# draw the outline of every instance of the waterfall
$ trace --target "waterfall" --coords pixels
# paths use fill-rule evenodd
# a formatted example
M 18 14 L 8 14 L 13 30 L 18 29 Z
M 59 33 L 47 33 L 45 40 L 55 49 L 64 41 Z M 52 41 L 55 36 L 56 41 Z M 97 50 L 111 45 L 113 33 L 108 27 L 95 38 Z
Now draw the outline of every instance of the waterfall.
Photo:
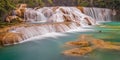
M 42 7 L 44 8 L 36 9 L 30 9 L 30 8 L 26 10 L 25 15 L 26 20 L 25 18 L 25 20 L 29 22 L 43 22 L 41 21 L 50 23 L 61 22 L 69 22 L 67 21 L 71 22 L 69 21 L 73 22 L 77 22 L 84 26 L 86 24 L 87 25 L 91 24 L 92 25 L 95 23 L 93 19 L 90 17 L 84 14 L 78 9 L 75 7 Z
M 84 7 L 84 12 L 85 14 L 90 16 L 96 20 L 97 21 L 101 21 L 99 22 L 103 21 L 101 22 L 107 21 L 111 21 L 112 11 L 111 9 L 104 8 L 100 8 L 88 7 Z
M 8 34 L 6 34 L 5 38 L 4 36 L 5 40 L 3 40 L 3 44 L 7 44 L 16 43 L 22 40 L 23 40 L 33 37 L 40 35 L 41 35 L 54 32 L 65 32 L 75 29 L 79 29 L 81 27 L 92 25 L 96 24 L 95 23 L 95 20 L 91 17 L 87 15 L 82 12 L 81 11 L 81 10 L 75 7 L 64 7 L 60 6 L 62 7 L 45 7 L 37 9 L 27 8 L 24 14 L 24 18 L 26 22 L 27 23 L 20 26 L 15 27 L 15 28 L 10 30 L 9 32 L 12 32 L 9 35 L 12 35 L 10 36 L 12 37 L 7 37 L 8 35 Z M 15 41 L 10 41 L 13 39 L 11 38 L 14 37 L 17 37 L 15 38 L 13 38 L 14 40 Z M 18 36 L 20 38 L 18 39 L 17 39 Z M 33 24 L 36 23 L 38 24 Z
M 22 27 L 16 28 L 10 32 L 18 33 L 22 35 L 21 38 L 23 40 L 36 36 L 45 34 L 55 32 L 66 32 L 70 30 L 71 29 L 78 29 L 79 25 L 78 25 L 75 23 L 54 23 L 50 24 L 41 24 L 37 25 L 33 24 L 31 26 L 31 24 L 23 26 Z M 19 40 L 18 39 L 18 41 L 19 41 Z
M 16 33 L 20 33 L 24 36 L 21 38 L 26 39 L 34 36 L 41 35 L 48 33 L 55 32 L 64 32 L 68 31 L 72 29 L 78 29 L 76 28 L 81 27 L 89 25 L 94 25 L 95 23 L 94 19 L 82 13 L 81 10 L 77 9 L 79 8 L 73 7 L 66 7 L 60 6 L 62 7 L 45 7 L 37 9 L 27 8 L 25 14 L 26 22 L 30 22 L 32 23 L 36 22 L 39 24 L 37 25 L 33 24 L 32 26 L 24 27 L 20 27 L 15 29 L 14 31 L 18 32 Z M 46 22 L 43 24 L 37 22 L 39 22 Z

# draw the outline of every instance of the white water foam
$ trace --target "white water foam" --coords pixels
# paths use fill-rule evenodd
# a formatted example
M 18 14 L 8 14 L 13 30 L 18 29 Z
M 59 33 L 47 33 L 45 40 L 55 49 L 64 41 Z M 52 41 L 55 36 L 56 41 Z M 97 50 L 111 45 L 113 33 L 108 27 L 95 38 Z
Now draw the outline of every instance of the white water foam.
M 35 23 L 35 22 L 39 23 L 37 22 L 62 22 L 69 21 L 76 22 L 82 25 L 82 26 L 91 24 L 91 25 L 95 24 L 94 18 L 93 20 L 91 17 L 90 17 L 84 14 L 78 9 L 75 7 L 65 7 L 61 6 L 59 7 L 45 7 L 37 9 L 29 9 L 31 8 L 27 9 L 26 8 L 25 16 L 26 20 L 25 18 L 26 21 Z
M 69 36 L 69 35 L 65 33 L 72 33 L 81 32 L 94 31 L 93 29 L 89 29 L 80 28 L 76 29 L 70 30 L 69 31 L 61 33 L 54 32 L 50 33 L 47 33 L 43 35 L 40 35 L 26 39 L 18 43 L 22 43 L 30 41 L 41 40 L 45 39 L 49 37 L 51 37 L 55 39 L 56 39 L 61 36 Z
M 29 24 L 28 26 L 24 26 L 24 25 L 20 27 L 18 27 L 11 31 L 10 32 L 18 33 L 22 35 L 23 36 L 20 36 L 23 41 L 22 42 L 26 41 L 30 41 L 30 39 L 35 37 L 38 36 L 40 37 L 38 38 L 42 38 L 46 36 L 47 38 L 47 36 L 56 38 L 54 36 L 55 35 L 56 35 L 58 34 L 54 34 L 52 33 L 58 33 L 58 32 L 62 33 L 71 32 L 86 31 L 90 29 L 83 29 L 83 27 L 86 27 L 91 25 L 95 25 L 95 20 L 89 16 L 88 16 L 83 13 L 78 9 L 75 7 L 44 7 L 39 9 L 34 9 L 28 8 L 25 13 L 25 17 L 26 23 L 30 22 L 33 23 L 37 23 L 38 25 L 33 25 L 32 23 L 29 27 Z M 46 22 L 47 23 L 43 24 L 40 23 L 40 26 L 39 23 L 39 22 Z M 54 35 L 53 36 L 51 36 L 51 34 L 52 34 Z M 15 40 L 18 41 L 22 41 L 20 40 Z M 58 36 L 60 36 L 59 33 Z M 50 33 L 50 36 L 49 35 Z
M 113 10 L 105 8 L 101 8 L 89 7 L 84 7 L 84 12 L 85 14 L 90 16 L 96 20 L 98 22 L 106 22 L 109 21 L 107 22 L 111 21 L 112 11 Z

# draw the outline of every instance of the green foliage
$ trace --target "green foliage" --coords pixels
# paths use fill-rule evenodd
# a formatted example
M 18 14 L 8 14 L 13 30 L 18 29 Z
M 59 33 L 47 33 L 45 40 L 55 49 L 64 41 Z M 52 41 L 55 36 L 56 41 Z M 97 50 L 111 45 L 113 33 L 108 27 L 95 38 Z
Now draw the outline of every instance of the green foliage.
M 120 0 L 77 0 L 76 3 L 77 1 L 77 5 L 84 6 L 91 6 L 98 7 L 107 8 L 116 9 L 120 9 L 119 5 L 120 7 Z
M 20 21 L 15 19 L 11 22 L 13 23 L 4 22 L 0 21 L 0 28 L 4 28 L 4 27 L 13 25 L 21 23 L 20 22 Z
M 49 0 L 47 1 L 51 4 L 53 4 L 53 0 Z
M 80 5 L 83 6 L 88 6 L 89 4 L 90 3 L 83 1 L 85 2 L 81 2 Z
M 0 21 L 3 21 L 5 17 L 11 10 L 15 9 L 15 2 L 14 4 L 13 0 L 0 0 L 0 14 L 1 12 L 0 17 Z
M 24 3 L 28 4 L 28 7 L 43 6 L 47 6 L 48 5 L 52 6 L 56 5 L 61 2 L 66 2 L 64 3 L 68 5 L 69 4 L 70 5 L 71 4 L 77 6 L 90 6 L 101 7 L 115 9 L 120 10 L 120 0 L 61 0 L 63 1 L 58 0 L 54 0 L 54 3 L 53 0 L 0 0 L 0 14 L 1 12 L 0 16 L 0 20 L 2 20 L 4 16 L 8 14 L 8 12 L 9 12 L 14 9 L 15 9 L 16 5 L 17 4 Z M 66 3 L 69 1 L 73 2 L 71 3 Z M 63 5 L 64 5 L 64 4 L 60 4 Z
M 39 0 L 39 4 L 40 6 L 44 6 L 44 2 L 41 0 Z

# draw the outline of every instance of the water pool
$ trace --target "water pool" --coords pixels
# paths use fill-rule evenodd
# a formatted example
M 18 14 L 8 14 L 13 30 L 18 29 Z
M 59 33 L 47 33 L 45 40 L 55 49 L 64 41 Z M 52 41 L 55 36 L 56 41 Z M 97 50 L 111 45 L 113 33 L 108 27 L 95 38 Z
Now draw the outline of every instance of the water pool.
M 92 35 L 96 38 L 102 39 L 106 41 L 116 42 L 120 42 L 120 23 L 118 22 L 106 22 L 108 23 L 103 23 L 100 25 L 91 27 L 87 27 L 84 29 L 94 29 L 94 31 L 80 32 L 76 32 L 62 33 L 66 35 L 67 36 L 59 36 L 56 38 L 48 37 L 41 39 L 37 39 L 27 42 L 26 42 L 19 44 L 5 47 L 1 47 L 0 50 L 0 60 L 120 60 L 120 51 L 108 50 L 96 50 L 93 52 L 84 56 L 79 57 L 65 56 L 60 53 L 67 48 L 64 47 L 64 43 L 68 41 L 74 41 L 79 35 L 83 34 L 87 34 Z

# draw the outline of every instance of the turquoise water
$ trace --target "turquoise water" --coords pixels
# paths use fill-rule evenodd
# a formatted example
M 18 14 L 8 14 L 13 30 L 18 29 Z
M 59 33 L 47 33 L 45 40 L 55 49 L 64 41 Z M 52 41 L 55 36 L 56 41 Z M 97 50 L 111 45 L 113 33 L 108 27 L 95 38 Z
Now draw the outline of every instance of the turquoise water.
M 24 43 L 19 44 L 5 47 L 1 47 L 0 50 L 0 60 L 120 60 L 120 51 L 108 50 L 96 50 L 93 52 L 87 55 L 79 57 L 65 56 L 60 53 L 67 48 L 64 47 L 64 43 L 68 41 L 72 41 L 76 39 L 79 35 L 83 34 L 87 34 L 92 35 L 96 38 L 102 39 L 106 41 L 119 42 L 120 42 L 120 23 L 118 22 L 106 22 L 108 23 L 104 23 L 101 25 L 95 26 L 87 28 L 85 29 L 94 29 L 95 31 L 79 32 L 63 33 L 67 35 L 65 36 L 59 36 L 56 38 L 49 37 L 42 39 L 34 39 L 35 41 L 24 42 Z

